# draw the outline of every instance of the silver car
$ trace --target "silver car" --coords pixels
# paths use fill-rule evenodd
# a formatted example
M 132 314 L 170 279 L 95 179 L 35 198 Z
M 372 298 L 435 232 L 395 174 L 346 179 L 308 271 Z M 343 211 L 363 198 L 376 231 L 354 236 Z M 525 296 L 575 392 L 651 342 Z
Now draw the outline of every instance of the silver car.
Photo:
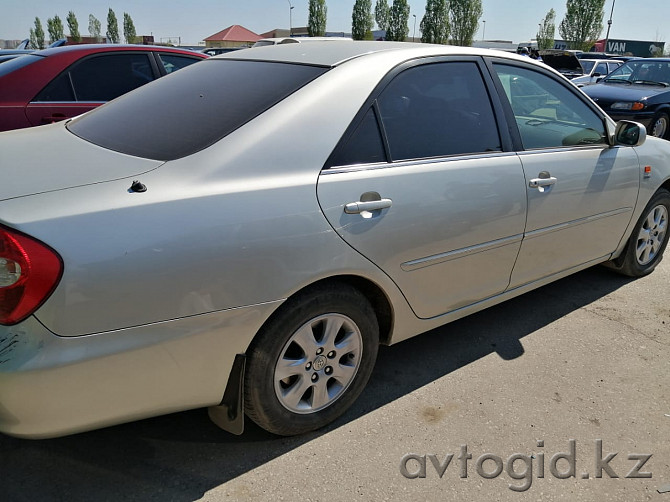
M 613 59 L 580 59 L 579 61 L 584 70 L 584 75 L 576 78 L 572 79 L 572 83 L 580 87 L 591 85 L 596 83 L 623 64 L 625 61 Z
M 578 89 L 548 67 L 516 55 L 469 48 L 381 42 L 313 43 L 260 48 L 215 57 L 159 80 L 68 122 L 0 134 L 0 431 L 13 436 L 38 438 L 58 436 L 187 409 L 207 407 L 213 420 L 227 431 L 242 433 L 245 417 L 279 435 L 299 434 L 329 424 L 353 404 L 372 372 L 379 344 L 393 344 L 599 263 L 636 278 L 654 270 L 666 246 L 670 193 L 670 142 L 647 138 L 639 123 L 612 121 Z

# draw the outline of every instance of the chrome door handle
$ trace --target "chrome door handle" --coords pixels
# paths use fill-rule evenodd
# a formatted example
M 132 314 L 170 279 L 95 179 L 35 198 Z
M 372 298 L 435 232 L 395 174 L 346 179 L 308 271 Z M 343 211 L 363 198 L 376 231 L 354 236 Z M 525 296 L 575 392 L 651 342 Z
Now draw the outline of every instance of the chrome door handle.
M 348 214 L 359 214 L 363 212 L 370 212 L 385 209 L 391 207 L 392 203 L 392 199 L 379 199 L 381 200 L 365 201 L 361 201 L 353 202 L 346 204 L 344 208 L 344 212 Z
M 552 177 L 546 178 L 537 178 L 529 180 L 529 187 L 534 188 L 538 188 L 543 187 L 550 186 L 555 184 L 558 178 Z

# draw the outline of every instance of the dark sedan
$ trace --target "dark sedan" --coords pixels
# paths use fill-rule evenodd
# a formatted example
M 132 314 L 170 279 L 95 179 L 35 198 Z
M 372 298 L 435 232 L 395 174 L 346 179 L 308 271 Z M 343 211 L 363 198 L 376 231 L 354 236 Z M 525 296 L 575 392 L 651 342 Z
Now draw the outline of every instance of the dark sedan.
M 0 131 L 23 128 L 51 123 L 81 114 L 136 88 L 167 74 L 208 57 L 201 53 L 166 47 L 131 45 L 101 45 L 93 44 L 61 47 L 35 52 L 3 62 L 0 68 Z
M 632 120 L 643 124 L 647 128 L 648 134 L 670 140 L 670 58 L 649 58 L 645 59 L 630 60 L 614 71 L 599 83 L 583 89 L 599 106 L 615 120 Z

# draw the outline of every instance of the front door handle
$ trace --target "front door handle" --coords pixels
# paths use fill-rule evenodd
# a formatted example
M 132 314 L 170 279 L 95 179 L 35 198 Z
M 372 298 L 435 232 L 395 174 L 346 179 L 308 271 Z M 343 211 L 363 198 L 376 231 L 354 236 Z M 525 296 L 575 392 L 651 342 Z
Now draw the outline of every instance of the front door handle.
M 555 184 L 558 178 L 552 177 L 547 178 L 537 178 L 529 180 L 529 187 L 534 188 L 545 187 L 550 186 Z
M 346 204 L 344 208 L 345 213 L 350 214 L 359 214 L 365 212 L 371 212 L 384 209 L 391 207 L 392 203 L 392 199 L 381 199 L 379 200 L 365 201 L 361 201 L 353 202 Z

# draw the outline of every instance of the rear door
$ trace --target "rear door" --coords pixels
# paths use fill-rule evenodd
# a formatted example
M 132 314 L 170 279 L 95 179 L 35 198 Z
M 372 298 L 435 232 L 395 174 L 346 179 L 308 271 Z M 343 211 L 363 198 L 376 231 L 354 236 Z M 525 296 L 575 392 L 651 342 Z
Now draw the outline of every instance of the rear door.
M 498 132 L 505 129 L 498 120 L 502 114 L 497 98 L 489 95 L 486 84 L 492 81 L 481 61 L 475 58 L 453 58 L 409 64 L 390 75 L 352 124 L 320 176 L 317 190 L 320 204 L 330 223 L 353 248 L 373 262 L 396 282 L 418 317 L 429 318 L 466 306 L 506 290 L 521 243 L 526 215 L 526 192 L 523 171 L 518 156 L 508 151 L 509 137 Z

